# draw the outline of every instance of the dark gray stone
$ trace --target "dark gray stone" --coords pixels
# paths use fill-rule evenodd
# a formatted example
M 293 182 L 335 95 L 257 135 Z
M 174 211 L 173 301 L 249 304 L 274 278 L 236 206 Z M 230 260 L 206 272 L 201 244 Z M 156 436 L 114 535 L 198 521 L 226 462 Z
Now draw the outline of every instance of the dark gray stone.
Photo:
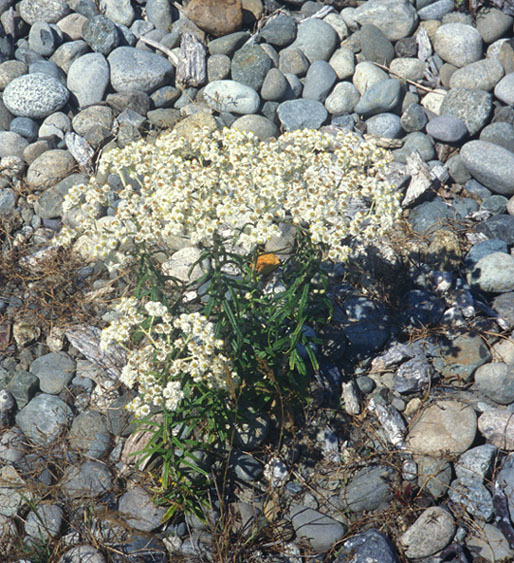
M 70 446 L 77 450 L 81 451 L 86 456 L 99 459 L 105 456 L 111 448 L 112 443 L 112 439 L 107 427 L 105 418 L 101 413 L 94 411 L 84 411 L 77 416 L 74 420 L 71 427 L 69 437 Z
M 508 200 L 505 196 L 499 195 L 492 195 L 485 199 L 480 206 L 480 210 L 484 210 L 489 211 L 492 215 L 496 215 L 505 213 L 507 209 Z
M 391 42 L 383 33 L 379 28 L 372 24 L 364 24 L 360 31 L 359 38 L 361 46 L 361 52 L 365 59 L 365 60 L 379 63 L 380 64 L 388 66 L 395 56 L 394 48 Z
M 277 114 L 280 121 L 286 131 L 292 131 L 298 129 L 317 129 L 327 120 L 328 113 L 324 106 L 320 102 L 302 99 L 300 100 L 294 100 L 286 101 L 280 104 L 277 109 Z
M 467 511 L 472 515 L 486 521 L 490 521 L 492 519 L 494 512 L 492 497 L 487 488 L 481 482 L 474 482 L 462 483 L 459 479 L 455 479 L 451 484 L 448 490 L 448 494 L 451 500 L 457 504 L 464 506 Z
M 380 81 L 374 84 L 365 91 L 355 108 L 355 112 L 364 116 L 391 111 L 398 107 L 401 104 L 402 92 L 401 82 L 394 78 Z
M 465 123 L 458 117 L 450 115 L 441 115 L 428 122 L 426 126 L 426 132 L 434 138 L 435 140 L 450 144 L 462 141 L 468 134 L 468 133 Z
M 18 134 L 25 138 L 28 142 L 32 142 L 37 139 L 39 126 L 37 122 L 31 118 L 25 117 L 15 117 L 9 125 L 9 130 Z
M 377 466 L 369 466 L 359 470 L 341 490 L 340 495 L 340 500 L 343 506 L 354 512 L 358 512 L 376 510 L 384 510 L 391 500 L 393 495 L 391 485 L 394 476 L 394 472 L 391 468 L 375 465 Z
M 302 98 L 322 102 L 324 102 L 336 81 L 337 80 L 337 76 L 334 70 L 326 61 L 319 60 L 313 62 L 307 72 L 302 95 Z
M 339 541 L 346 532 L 346 528 L 338 521 L 311 508 L 299 505 L 293 504 L 290 509 L 290 516 L 293 527 L 298 537 L 308 541 L 315 552 L 325 552 L 331 549 L 336 542 Z
M 510 331 L 514 326 L 514 292 L 507 292 L 495 297 L 492 303 L 492 307 L 501 317 L 507 324 Z
M 419 131 L 415 131 L 408 134 L 405 138 L 404 145 L 399 149 L 393 151 L 394 159 L 399 162 L 405 163 L 407 158 L 412 152 L 417 151 L 425 162 L 427 162 L 434 159 L 435 153 L 434 145 L 432 139 Z
M 427 123 L 428 119 L 425 110 L 421 105 L 416 103 L 412 103 L 402 114 L 401 119 L 401 125 L 403 129 L 407 132 L 421 131 Z
M 246 482 L 252 482 L 257 480 L 262 474 L 263 468 L 260 462 L 250 455 L 233 449 L 230 456 L 229 464 L 232 469 L 239 478 Z
M 87 21 L 82 28 L 82 37 L 93 51 L 100 53 L 106 56 L 119 46 L 121 41 L 120 33 L 116 25 L 110 19 L 103 15 L 96 15 Z
M 290 16 L 281 12 L 276 17 L 269 19 L 261 30 L 260 35 L 265 41 L 265 42 L 277 47 L 285 47 L 294 41 L 296 37 L 297 27 L 295 20 Z
M 271 59 L 259 45 L 249 45 L 241 48 L 233 55 L 231 66 L 231 79 L 253 88 L 255 91 L 259 91 L 263 84 L 265 78 L 273 63 Z
M 105 493 L 112 491 L 113 481 L 113 475 L 106 465 L 97 461 L 87 461 L 80 465 L 74 465 L 67 468 L 64 473 L 61 483 L 63 492 L 74 499 L 83 498 L 92 498 L 97 497 Z
M 25 407 L 30 400 L 34 397 L 39 388 L 39 379 L 34 375 L 26 371 L 18 370 L 13 373 L 7 388 L 13 396 L 15 398 L 18 409 L 20 410 Z
M 45 393 L 54 394 L 59 394 L 70 381 L 73 378 L 76 366 L 75 361 L 63 352 L 52 352 L 41 356 L 33 361 L 30 367 L 30 371 L 39 378 L 41 390 Z
M 512 124 L 504 122 L 495 122 L 483 128 L 479 136 L 479 140 L 498 145 L 514 153 L 514 127 Z
M 357 563 L 361 562 L 380 563 L 400 563 L 394 547 L 390 540 L 385 535 L 374 529 L 368 529 L 365 532 L 355 535 L 343 543 L 342 548 L 338 551 L 338 555 L 335 563 Z
M 508 215 L 496 215 L 478 224 L 477 231 L 483 233 L 488 237 L 492 239 L 501 239 L 509 245 L 514 244 L 514 216 Z

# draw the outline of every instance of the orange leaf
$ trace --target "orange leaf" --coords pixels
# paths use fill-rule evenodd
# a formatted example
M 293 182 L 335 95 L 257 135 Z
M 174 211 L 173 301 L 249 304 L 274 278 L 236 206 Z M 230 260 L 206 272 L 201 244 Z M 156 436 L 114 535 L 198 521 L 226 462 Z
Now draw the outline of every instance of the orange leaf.
M 279 258 L 275 254 L 271 253 L 268 253 L 258 256 L 254 268 L 260 273 L 267 273 L 271 271 L 277 267 L 280 263 Z

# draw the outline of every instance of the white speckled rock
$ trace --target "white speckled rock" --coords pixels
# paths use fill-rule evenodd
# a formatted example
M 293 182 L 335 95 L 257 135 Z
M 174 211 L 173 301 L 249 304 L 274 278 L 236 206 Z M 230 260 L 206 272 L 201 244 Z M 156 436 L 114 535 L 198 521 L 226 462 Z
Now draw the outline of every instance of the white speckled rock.
M 217 111 L 223 111 L 232 112 L 240 114 L 251 114 L 256 113 L 259 107 L 260 101 L 258 94 L 254 89 L 239 82 L 231 80 L 219 80 L 210 83 L 205 87 L 203 95 L 206 102 L 209 106 Z
M 514 72 L 511 72 L 501 79 L 496 86 L 494 90 L 494 93 L 497 98 L 503 102 L 508 105 L 514 105 Z
M 67 103 L 69 96 L 69 92 L 66 87 L 62 85 L 60 81 L 50 75 L 37 72 L 32 74 L 27 74 L 14 79 L 6 88 L 3 95 L 3 101 L 8 110 L 17 117 L 29 117 L 35 119 L 43 118 L 61 109 Z
M 440 26 L 436 31 L 433 42 L 436 53 L 445 61 L 459 67 L 478 61 L 482 57 L 483 43 L 479 32 L 473 26 L 460 23 L 450 23 Z

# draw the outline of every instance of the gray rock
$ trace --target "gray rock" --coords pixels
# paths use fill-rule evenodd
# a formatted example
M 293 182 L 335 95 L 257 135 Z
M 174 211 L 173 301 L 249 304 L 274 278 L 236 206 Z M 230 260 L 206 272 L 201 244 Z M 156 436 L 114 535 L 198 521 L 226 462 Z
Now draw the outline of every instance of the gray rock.
M 395 56 L 394 48 L 391 42 L 377 26 L 367 23 L 362 26 L 359 36 L 361 47 L 361 52 L 366 61 L 376 62 L 383 65 L 389 66 L 389 65 Z
M 223 111 L 241 114 L 252 114 L 257 112 L 260 104 L 260 100 L 256 91 L 248 86 L 233 80 L 220 80 L 209 83 L 204 89 L 203 96 L 205 101 L 209 106 L 217 111 Z
M 302 100 L 292 100 L 281 103 L 278 107 L 277 112 L 278 117 L 286 131 L 292 131 L 298 129 L 317 129 L 326 121 L 328 114 L 322 103 L 316 101 L 300 99 Z
M 417 482 L 420 489 L 428 491 L 436 500 L 445 495 L 452 478 L 452 468 L 449 462 L 443 459 L 434 458 L 429 456 L 413 456 L 418 468 L 417 475 Z
M 470 449 L 462 454 L 454 465 L 457 478 L 464 484 L 479 482 L 481 484 L 484 479 L 489 477 L 492 470 L 493 464 L 498 451 L 497 447 L 491 444 L 485 444 Z
M 400 118 L 395 114 L 385 112 L 371 117 L 366 120 L 367 132 L 370 134 L 376 135 L 387 138 L 399 138 L 402 132 L 402 128 L 400 122 Z
M 401 102 L 402 92 L 401 84 L 399 80 L 393 78 L 378 82 L 369 87 L 364 93 L 355 108 L 355 112 L 367 116 L 379 113 L 388 112 L 398 107 Z
M 242 47 L 250 37 L 249 33 L 245 31 L 239 31 L 214 39 L 209 42 L 208 48 L 211 55 L 222 54 L 228 56 L 232 56 L 236 50 Z
M 282 13 L 280 13 L 274 17 L 269 19 L 261 30 L 260 35 L 267 43 L 277 47 L 285 47 L 295 40 L 297 31 L 297 26 L 295 20 L 289 15 Z
M 456 525 L 453 517 L 450 512 L 440 507 L 435 506 L 426 509 L 399 539 L 400 543 L 405 549 L 405 555 L 409 558 L 417 559 L 427 557 L 445 548 L 451 541 L 454 536 L 456 529 Z
M 418 391 L 428 384 L 431 367 L 424 355 L 420 355 L 405 362 L 400 365 L 394 376 L 394 384 L 393 389 L 399 393 L 409 393 Z
M 290 46 L 290 48 L 297 48 L 301 50 L 306 57 L 311 63 L 317 60 L 321 60 L 328 61 L 330 58 L 339 42 L 338 35 L 331 25 L 320 19 L 310 19 L 301 22 L 298 26 L 296 39 Z
M 110 79 L 112 87 L 118 92 L 133 90 L 141 90 L 145 92 L 150 92 L 168 83 L 172 80 L 174 72 L 174 68 L 168 60 L 159 55 L 131 47 L 119 47 L 112 52 L 108 57 L 111 73 Z
M 80 107 L 84 107 L 101 102 L 103 100 L 106 89 L 109 83 L 110 73 L 109 65 L 103 54 L 99 53 L 89 53 L 75 59 L 69 69 L 67 79 L 67 87 L 76 97 Z
M 109 406 L 107 412 L 107 422 L 109 431 L 116 436 L 128 437 L 136 428 L 136 425 L 130 421 L 134 418 L 125 407 L 131 401 L 133 397 L 128 394 L 124 394 L 112 402 Z
M 290 46 L 280 52 L 279 59 L 279 70 L 285 75 L 292 74 L 298 76 L 304 76 L 309 67 L 309 61 L 300 49 L 292 46 Z
M 169 31 L 173 22 L 172 11 L 171 6 L 168 0 L 147 0 L 145 7 L 147 20 L 153 24 L 158 29 Z
M 69 94 L 68 90 L 55 78 L 47 74 L 39 73 L 34 73 L 18 77 L 11 81 L 4 91 L 3 96 L 3 101 L 7 109 L 15 116 L 26 117 L 37 119 L 43 118 L 60 109 L 65 105 L 68 100 Z
M 493 215 L 497 215 L 505 213 L 507 211 L 508 199 L 501 195 L 492 195 L 485 199 L 480 206 L 480 210 L 484 210 L 489 212 Z
M 469 514 L 489 522 L 492 518 L 494 513 L 493 503 L 491 495 L 485 486 L 481 483 L 477 481 L 473 482 L 462 483 L 458 478 L 452 482 L 448 492 L 449 497 L 454 503 L 463 505 Z
M 385 535 L 374 529 L 369 529 L 361 533 L 357 534 L 348 539 L 342 544 L 342 548 L 338 552 L 338 556 L 335 563 L 356 563 L 361 562 L 400 563 L 394 547 L 390 540 Z
M 63 509 L 59 506 L 54 504 L 38 504 L 36 510 L 31 510 L 26 517 L 24 526 L 26 534 L 38 542 L 44 541 L 57 536 L 62 528 L 64 513 Z
M 514 179 L 512 172 L 514 165 L 514 153 L 495 144 L 479 140 L 477 141 L 470 141 L 463 146 L 460 153 L 466 167 L 474 178 L 493 191 L 508 197 L 514 194 Z
M 0 471 L 0 515 L 9 518 L 16 516 L 18 510 L 27 505 L 33 498 L 33 494 L 26 490 L 28 486 L 16 470 L 10 466 L 4 466 Z
M 233 80 L 246 85 L 256 91 L 259 91 L 269 70 L 271 69 L 273 63 L 271 59 L 259 45 L 249 45 L 241 48 L 233 55 L 231 66 L 231 76 Z
M 329 113 L 333 115 L 340 115 L 340 114 L 353 112 L 360 99 L 360 95 L 358 91 L 351 82 L 339 82 L 334 88 L 331 94 L 326 98 L 324 106 Z
M 290 509 L 290 516 L 293 527 L 298 537 L 302 538 L 308 541 L 315 552 L 320 553 L 330 550 L 336 542 L 340 540 L 346 532 L 346 528 L 338 521 L 313 509 L 304 506 L 293 504 Z
M 341 48 L 336 50 L 329 60 L 329 63 L 336 73 L 339 80 L 344 80 L 352 76 L 355 70 L 355 54 L 349 49 L 345 48 Z
M 510 547 L 509 543 L 500 530 L 494 525 L 485 523 L 480 526 L 475 534 L 466 537 L 466 545 L 473 554 L 477 557 L 481 557 L 486 560 L 490 558 L 494 561 L 509 560 L 514 556 L 514 552 Z M 475 522 L 477 526 L 482 523 Z
M 124 26 L 130 26 L 134 19 L 135 13 L 130 0 L 100 0 L 100 4 L 99 6 L 103 14 L 115 23 Z
M 427 162 L 435 158 L 435 151 L 432 139 L 426 135 L 418 131 L 414 131 L 406 136 L 402 147 L 393 151 L 394 159 L 399 162 L 405 163 L 408 156 L 415 151 L 417 151 L 423 160 Z
M 479 32 L 473 26 L 460 23 L 447 23 L 437 28 L 433 41 L 435 52 L 445 61 L 450 63 L 459 68 L 471 63 L 475 62 L 481 59 L 483 50 L 482 39 Z
M 9 127 L 10 121 L 12 120 L 13 116 L 7 109 L 1 97 L 0 100 L 0 128 L 4 130 L 8 129 Z
M 418 10 L 418 15 L 421 20 L 442 20 L 443 16 L 453 11 L 455 7 L 453 0 L 437 0 L 437 1 L 429 3 L 430 4 Z
M 401 125 L 403 129 L 407 132 L 421 131 L 425 126 L 427 124 L 428 118 L 424 108 L 420 104 L 412 103 L 407 108 L 402 114 L 401 119 Z
M 62 31 L 59 36 L 58 29 L 60 29 L 45 22 L 37 21 L 31 26 L 28 38 L 29 44 L 29 48 L 39 54 L 45 57 L 51 56 L 62 41 Z
M 479 140 L 495 144 L 500 146 L 514 153 L 514 126 L 510 123 L 498 121 L 490 124 L 483 128 L 479 136 Z
M 423 77 L 425 68 L 425 64 L 416 58 L 409 58 L 406 57 L 402 58 L 397 58 L 392 61 L 390 65 L 391 72 L 393 72 L 399 77 L 414 81 L 420 81 Z
M 508 105 L 514 105 L 514 72 L 510 72 L 500 80 L 494 89 L 494 94 L 499 100 Z
M 253 450 L 259 447 L 263 443 L 267 436 L 270 428 L 270 420 L 265 416 L 249 412 L 248 415 L 249 421 L 237 425 L 235 433 L 235 439 L 238 445 L 245 450 Z
M 277 101 L 281 101 L 291 89 L 288 80 L 278 68 L 271 68 L 266 75 L 261 90 L 261 96 L 264 100 Z
M 32 441 L 39 445 L 46 445 L 55 442 L 65 427 L 71 423 L 73 414 L 69 406 L 60 399 L 54 395 L 44 394 L 40 394 L 33 398 L 24 408 L 20 410 L 16 416 L 16 422 L 25 435 Z
M 465 382 L 469 381 L 477 368 L 490 360 L 491 358 L 490 352 L 483 339 L 478 334 L 463 333 L 449 341 L 443 341 L 440 345 L 440 354 L 434 358 L 432 363 L 434 368 L 441 373 L 447 379 L 456 378 L 461 381 Z
M 37 22 L 55 23 L 70 13 L 70 8 L 64 0 L 22 0 L 17 6 L 21 18 L 30 25 L 32 25 Z
M 8 84 L 14 79 L 27 73 L 28 69 L 27 65 L 23 62 L 15 60 L 9 60 L 0 64 L 0 90 L 3 91 Z
M 305 99 L 324 102 L 337 79 L 337 75 L 329 63 L 323 60 L 317 60 L 312 63 L 306 75 L 302 96 Z
M 468 135 L 468 131 L 464 122 L 458 117 L 451 115 L 441 115 L 428 122 L 426 126 L 426 132 L 434 138 L 435 140 L 450 144 L 460 142 Z
M 141 487 L 137 486 L 129 490 L 120 497 L 118 508 L 120 515 L 129 526 L 141 531 L 149 532 L 160 526 L 163 518 L 166 513 L 166 507 L 158 507 L 153 504 L 151 496 Z
M 109 94 L 106 99 L 107 104 L 113 109 L 116 114 L 120 114 L 125 110 L 131 110 L 141 115 L 146 115 L 150 108 L 150 96 L 141 90 L 133 90 L 124 92 Z
M 103 415 L 95 411 L 84 411 L 77 416 L 74 420 L 71 427 L 69 437 L 70 446 L 89 457 L 100 459 L 106 455 L 110 449 L 112 444 L 111 436 L 107 428 L 107 424 Z
M 50 138 L 54 136 L 61 140 L 64 139 L 65 134 L 71 130 L 71 121 L 69 117 L 62 112 L 57 112 L 48 116 L 41 125 L 39 131 L 39 139 Z
M 471 179 L 465 183 L 464 187 L 466 193 L 478 201 L 482 201 L 491 195 L 493 193 L 487 188 L 474 179 Z
M 445 97 L 440 108 L 440 115 L 450 114 L 460 118 L 465 124 L 471 136 L 481 130 L 488 121 L 492 111 L 492 98 L 491 94 L 482 90 L 463 89 L 451 89 Z
M 504 214 L 491 217 L 478 224 L 477 228 L 477 232 L 485 234 L 489 238 L 499 239 L 504 241 L 509 245 L 514 244 L 514 216 Z
M 46 151 L 34 160 L 28 168 L 26 179 L 29 185 L 46 188 L 58 182 L 73 172 L 76 165 L 75 160 L 67 150 L 55 149 Z
M 495 297 L 492 303 L 492 307 L 502 318 L 507 324 L 509 330 L 514 328 L 514 292 L 507 292 Z
M 30 371 L 39 378 L 40 389 L 45 393 L 58 395 L 72 379 L 75 371 L 75 361 L 63 352 L 52 352 L 39 357 L 33 361 L 30 367 Z
M 34 375 L 26 371 L 18 370 L 12 374 L 12 377 L 7 387 L 8 391 L 12 394 L 16 401 L 17 406 L 19 410 L 26 406 L 29 401 L 34 397 L 39 388 L 39 379 Z
M 446 162 L 446 166 L 448 170 L 450 176 L 454 181 L 456 183 L 460 184 L 464 184 L 471 179 L 471 175 L 466 167 L 462 158 L 460 154 L 456 154 L 448 159 Z
M 15 427 L 4 430 L 0 436 L 0 460 L 3 465 L 11 465 L 19 463 L 26 453 L 26 445 L 24 436 L 20 429 L 15 426 Z
M 240 480 L 241 479 L 246 482 L 252 482 L 258 480 L 262 474 L 263 470 L 261 463 L 249 454 L 234 450 L 231 451 L 229 462 L 230 466 Z
M 13 156 L 22 157 L 24 150 L 29 143 L 26 139 L 19 134 L 15 132 L 9 131 L 0 131 L 0 158 L 7 156 Z
M 477 89 L 487 91 L 491 91 L 503 77 L 504 73 L 503 67 L 497 58 L 487 58 L 466 65 L 456 70 L 451 76 L 449 82 L 450 88 L 462 88 Z
M 385 466 L 369 466 L 359 470 L 341 490 L 340 495 L 340 500 L 343 506 L 353 512 L 357 512 L 375 510 L 382 510 L 386 508 L 392 497 L 391 483 L 394 475 L 392 469 Z
M 87 461 L 82 464 L 70 466 L 65 470 L 61 483 L 63 492 L 74 499 L 85 498 L 94 498 L 112 490 L 113 480 L 113 475 L 106 465 L 97 461 Z
M 80 563 L 84 562 L 91 563 L 106 563 L 106 560 L 104 556 L 101 552 L 91 545 L 78 545 L 66 551 L 60 559 L 58 563 Z
M 483 9 L 479 10 L 476 19 L 476 27 L 485 43 L 491 43 L 505 36 L 506 33 L 512 28 L 513 18 L 496 7 L 488 6 L 487 9 Z
M 178 100 L 181 95 L 181 91 L 179 89 L 172 86 L 164 86 L 154 91 L 151 95 L 150 98 L 155 108 L 165 108 L 173 106 L 174 102 Z
M 104 142 L 112 133 L 114 116 L 111 108 L 105 106 L 93 105 L 79 112 L 72 120 L 72 126 L 75 132 L 86 139 L 94 148 Z
M 407 37 L 414 31 L 417 21 L 417 16 L 415 8 L 406 0 L 369 0 L 354 10 L 353 15 L 355 21 L 361 25 L 368 23 L 376 26 L 381 29 L 384 34 L 389 40 L 394 41 Z
M 468 274 L 468 283 L 478 287 L 484 292 L 501 293 L 514 290 L 514 259 L 511 255 L 501 252 L 494 252 L 480 259 Z
M 277 137 L 279 133 L 279 129 L 275 123 L 266 117 L 258 115 L 246 115 L 238 118 L 232 123 L 231 128 L 249 132 L 254 134 L 262 141 L 273 137 Z
M 82 29 L 82 37 L 93 51 L 100 53 L 106 56 L 119 46 L 121 41 L 120 33 L 116 25 L 108 18 L 103 15 L 97 15 L 88 20 L 84 25 Z
M 15 117 L 9 125 L 9 130 L 20 135 L 25 138 L 28 142 L 32 142 L 37 139 L 39 126 L 36 121 L 27 117 Z

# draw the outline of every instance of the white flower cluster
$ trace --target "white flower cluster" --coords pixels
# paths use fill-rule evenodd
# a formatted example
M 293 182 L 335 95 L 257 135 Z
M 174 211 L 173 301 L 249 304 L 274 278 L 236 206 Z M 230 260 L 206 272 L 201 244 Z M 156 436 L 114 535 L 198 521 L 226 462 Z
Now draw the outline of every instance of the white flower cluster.
M 99 173 L 104 178 L 113 173 L 121 177 L 122 185 L 117 188 L 91 180 L 88 186 L 77 186 L 65 197 L 64 210 L 80 206 L 79 229 L 64 228 L 56 240 L 57 244 L 69 244 L 85 231 L 90 238 L 93 257 L 107 260 L 113 269 L 127 265 L 129 259 L 124 249 L 134 249 L 141 243 L 147 249 L 169 250 L 169 240 L 181 237 L 193 244 L 202 243 L 207 246 L 215 232 L 231 233 L 245 252 L 279 234 L 278 222 L 289 222 L 308 230 L 315 242 L 323 244 L 330 259 L 343 262 L 349 255 L 351 239 L 367 240 L 378 239 L 400 214 L 399 193 L 383 179 L 381 168 L 389 161 L 386 152 L 352 134 L 335 136 L 311 130 L 294 131 L 265 143 L 248 133 L 225 129 L 208 135 L 200 135 L 190 143 L 173 131 L 164 133 L 153 143 L 139 141 L 123 149 L 115 149 L 103 156 Z M 115 217 L 99 217 L 99 210 L 110 206 L 117 199 Z

